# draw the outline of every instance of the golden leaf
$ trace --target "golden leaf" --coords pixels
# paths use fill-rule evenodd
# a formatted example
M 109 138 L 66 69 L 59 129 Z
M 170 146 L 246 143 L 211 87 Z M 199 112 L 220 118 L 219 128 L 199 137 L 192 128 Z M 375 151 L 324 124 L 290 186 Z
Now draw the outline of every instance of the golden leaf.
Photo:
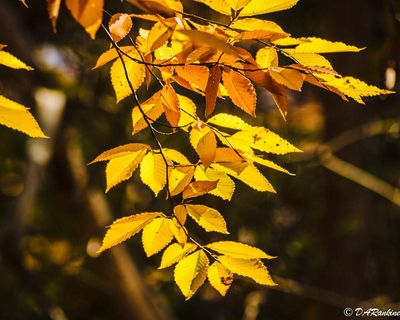
M 196 181 L 191 183 L 184 189 L 183 194 L 183 199 L 186 199 L 198 197 L 206 194 L 215 189 L 218 183 L 218 181 Z
M 230 234 L 227 230 L 226 223 L 222 215 L 216 210 L 212 208 L 202 205 L 184 205 L 190 217 L 194 219 L 196 223 L 197 223 L 202 227 L 208 232 L 212 231 L 221 233 L 226 234 Z
M 0 124 L 4 125 L 8 127 L 22 132 L 32 137 L 37 138 L 48 138 L 43 132 L 35 119 L 29 111 L 29 109 L 20 104 L 5 97 L 0 95 Z
M 272 1 L 258 0 L 251 0 L 248 5 L 245 6 L 240 12 L 239 16 L 249 16 L 265 14 L 289 9 L 296 5 L 299 0 L 276 0 Z
M 120 58 L 112 64 L 111 71 L 111 78 L 112 84 L 116 94 L 117 102 L 119 102 L 133 93 L 132 89 L 135 91 L 139 89 L 139 88 L 143 82 L 145 75 L 145 67 L 144 65 L 130 59 L 123 57 L 124 64 Z M 135 58 L 140 58 L 137 52 L 131 52 L 130 55 Z M 132 86 L 132 88 L 130 87 L 129 82 Z M 125 73 L 125 67 L 127 73 Z
M 175 127 L 178 126 L 180 118 L 181 113 L 180 109 L 179 100 L 177 95 L 175 91 L 171 85 L 167 85 L 161 90 L 161 94 L 160 99 L 158 103 L 163 106 L 164 112 L 167 119 L 171 126 Z
M 103 16 L 103 0 L 82 0 L 78 1 L 74 0 L 66 0 L 66 5 L 69 10 L 74 18 L 81 26 L 85 28 L 86 32 L 89 34 L 92 39 L 94 39 L 97 31 L 101 25 Z
M 230 201 L 234 192 L 235 188 L 235 184 L 233 180 L 224 172 L 218 171 L 214 169 L 210 168 L 205 169 L 200 166 L 196 168 L 195 177 L 196 181 L 218 181 L 216 188 L 209 192 L 211 194 L 222 198 L 222 199 Z
M 259 50 L 256 55 L 256 61 L 259 66 L 264 69 L 272 67 L 277 67 L 278 65 L 278 57 L 276 49 L 273 47 L 264 47 Z
M 207 272 L 209 264 L 209 260 L 206 254 L 201 250 L 197 250 L 197 251 L 184 258 L 177 264 L 175 268 L 174 275 L 175 281 L 180 289 L 188 301 L 204 282 L 207 276 Z
M 292 90 L 301 91 L 301 89 L 303 85 L 305 77 L 305 74 L 303 74 L 296 70 L 292 69 L 277 67 L 273 67 L 269 68 L 268 72 L 271 76 L 276 82 L 281 84 Z
M 209 267 L 207 275 L 208 280 L 213 287 L 223 296 L 225 296 L 233 281 L 233 273 L 223 266 L 220 262 L 216 261 Z
M 15 69 L 24 69 L 29 71 L 34 69 L 23 62 L 8 52 L 2 50 L 1 52 L 0 50 L 0 65 L 2 65 Z
M 54 33 L 55 31 L 56 33 L 56 25 L 59 14 L 60 7 L 61 3 L 61 0 L 47 0 L 48 6 L 47 5 L 48 9 L 49 17 L 51 21 Z
M 243 259 L 270 259 L 277 258 L 267 254 L 261 250 L 257 248 L 242 243 L 231 241 L 218 241 L 220 242 L 215 242 L 207 245 L 207 247 L 220 254 L 236 258 Z
M 188 166 L 190 167 L 183 167 L 169 168 L 170 171 L 169 176 L 169 185 L 171 196 L 174 196 L 179 194 L 182 193 L 185 188 L 191 181 L 193 177 L 194 173 L 195 170 L 193 166 Z
M 236 130 L 247 130 L 253 128 L 253 127 L 249 125 L 245 122 L 239 117 L 225 113 L 220 113 L 208 119 L 207 123 L 208 123 L 222 127 L 223 127 Z
M 257 259 L 248 260 L 246 259 L 240 259 L 228 256 L 219 256 L 218 261 L 229 270 L 234 273 L 245 277 L 249 277 L 259 284 L 271 286 L 275 286 L 276 285 L 272 279 L 267 269 L 261 261 Z
M 227 0 L 197 0 L 195 1 L 200 2 L 205 4 L 214 10 L 225 15 L 231 16 L 231 7 L 228 2 Z
M 105 65 L 106 64 L 114 60 L 119 57 L 117 50 L 115 48 L 111 48 L 105 52 L 100 55 L 96 63 L 96 65 L 91 69 L 95 69 Z M 132 52 L 136 50 L 134 46 L 119 46 L 120 50 L 127 54 L 131 55 L 131 51 Z
M 151 152 L 146 155 L 141 163 L 140 168 L 140 176 L 144 184 L 148 185 L 153 192 L 157 196 L 159 192 L 163 189 L 166 183 L 166 165 L 161 154 L 158 154 Z
M 102 245 L 98 251 L 98 253 L 102 252 L 112 247 L 117 245 L 131 237 L 142 230 L 145 226 L 156 218 L 164 215 L 160 212 L 146 212 L 144 213 L 138 214 L 122 218 L 117 220 L 113 222 L 106 234 L 103 240 Z
M 170 224 L 170 219 L 162 217 L 156 218 L 151 222 L 144 227 L 142 235 L 142 242 L 145 253 L 149 257 L 159 252 L 171 242 L 173 238 L 173 234 L 169 226 Z
M 123 181 L 128 180 L 139 165 L 147 153 L 147 149 L 143 148 L 138 151 L 126 153 L 117 157 L 113 157 L 108 163 L 106 169 L 106 178 L 107 184 L 106 193 L 112 188 Z
M 163 253 L 160 266 L 159 265 L 159 269 L 163 269 L 169 267 L 183 259 L 184 257 L 194 251 L 198 247 L 194 244 L 189 242 L 182 247 L 179 243 L 174 243 L 167 247 Z

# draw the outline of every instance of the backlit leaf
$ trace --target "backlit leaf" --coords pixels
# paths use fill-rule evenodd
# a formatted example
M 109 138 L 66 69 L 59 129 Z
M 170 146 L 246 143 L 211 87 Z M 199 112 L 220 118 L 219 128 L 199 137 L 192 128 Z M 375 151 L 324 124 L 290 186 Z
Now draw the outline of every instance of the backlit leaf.
M 365 48 L 360 48 L 350 45 L 345 44 L 341 42 L 334 42 L 318 38 L 313 37 L 309 37 L 304 39 L 308 41 L 300 44 L 294 49 L 294 52 L 300 54 L 318 53 L 319 54 L 323 53 L 344 52 L 359 52 Z
M 220 13 L 230 16 L 231 14 L 231 8 L 227 0 L 197 0 L 195 1 L 203 3 L 205 4 L 214 10 Z
M 187 167 L 183 167 L 169 168 L 170 172 L 169 177 L 169 182 L 170 192 L 172 196 L 178 195 L 178 194 L 182 193 L 185 188 L 191 181 L 193 177 L 195 169 L 192 165 Z
M 133 93 L 132 89 L 135 91 L 139 89 L 139 88 L 143 82 L 145 75 L 145 66 L 137 62 L 127 58 L 128 57 L 123 57 L 124 64 L 120 58 L 112 64 L 111 71 L 111 78 L 112 84 L 116 94 L 117 102 L 119 102 Z M 138 52 L 131 52 L 129 55 L 137 59 L 140 59 Z M 131 89 L 127 79 L 127 75 L 132 87 Z M 124 72 L 126 67 L 126 73 Z
M 204 282 L 207 276 L 207 272 L 209 264 L 209 260 L 206 254 L 201 250 L 197 250 L 197 251 L 184 258 L 177 264 L 175 268 L 174 275 L 175 281 L 180 289 L 188 301 Z
M 170 224 L 170 219 L 162 217 L 156 218 L 151 222 L 144 227 L 142 235 L 142 242 L 145 253 L 149 257 L 159 252 L 160 251 L 171 242 L 173 238 L 173 234 L 169 226 Z
M 138 151 L 127 153 L 121 156 L 113 158 L 108 162 L 106 169 L 106 176 L 107 184 L 106 193 L 112 188 L 123 181 L 128 180 L 131 176 L 147 153 L 147 149 L 143 148 Z
M 251 0 L 248 5 L 247 4 L 241 12 L 240 11 L 240 16 L 251 16 L 265 14 L 283 10 L 289 9 L 296 5 L 299 0 L 275 0 L 271 1 L 263 0 Z
M 157 154 L 150 151 L 143 159 L 140 166 L 140 176 L 144 184 L 148 185 L 153 192 L 157 196 L 160 191 L 164 188 L 166 181 L 166 165 L 161 154 Z
M 112 37 L 115 42 L 117 42 L 126 37 L 129 33 L 132 27 L 132 20 L 130 16 L 131 15 L 118 13 L 113 15 L 109 23 L 109 30 Z
M 159 269 L 161 269 L 169 267 L 183 259 L 184 257 L 194 251 L 197 247 L 195 244 L 188 242 L 183 247 L 179 244 L 178 243 L 174 243 L 167 247 L 163 253 L 160 266 L 159 265 Z
M 212 114 L 215 108 L 215 106 L 218 94 L 220 81 L 221 81 L 222 74 L 219 66 L 216 65 L 210 69 L 210 71 L 205 91 L 206 107 L 205 112 L 205 116 L 207 117 Z
M 56 25 L 59 13 L 61 2 L 61 0 L 47 0 L 48 6 L 47 5 L 48 9 L 49 17 L 51 21 L 54 33 L 55 31 L 56 33 Z
M 47 137 L 40 128 L 37 122 L 30 112 L 28 111 L 29 109 L 20 104 L 5 97 L 0 95 L 0 124 L 8 127 L 22 132 L 32 137 L 37 138 L 45 138 Z
M 94 69 L 98 68 L 114 60 L 119 57 L 117 50 L 115 48 L 111 48 L 105 52 L 100 55 L 97 61 L 95 66 L 92 68 Z M 131 51 L 135 51 L 135 46 L 119 46 L 120 50 L 127 54 L 131 55 Z
M 98 251 L 99 253 L 104 251 L 116 245 L 117 245 L 131 237 L 142 230 L 145 226 L 156 218 L 162 216 L 162 212 L 146 212 L 144 213 L 138 214 L 122 218 L 117 220 L 113 222 L 106 234 L 103 240 L 102 245 Z
M 220 113 L 210 118 L 207 122 L 211 124 L 231 129 L 240 130 L 245 130 L 250 129 L 253 127 L 246 123 L 239 117 L 225 113 Z
M 190 217 L 192 218 L 202 227 L 208 232 L 212 231 L 221 233 L 225 234 L 229 234 L 227 230 L 226 223 L 224 219 L 220 213 L 216 210 L 212 208 L 202 205 L 185 205 L 185 206 Z
M 200 166 L 196 168 L 195 175 L 195 179 L 198 181 L 218 181 L 216 188 L 208 193 L 211 194 L 222 198 L 222 199 L 230 201 L 234 192 L 235 188 L 235 184 L 233 180 L 224 172 L 218 171 L 214 169 L 210 168 L 205 169 Z
M 257 248 L 242 243 L 231 241 L 218 241 L 220 242 L 215 242 L 207 245 L 207 247 L 223 255 L 241 259 L 272 259 L 276 257 L 274 257 L 267 254 L 261 250 Z
M 275 286 L 276 285 L 272 279 L 267 269 L 261 261 L 257 259 L 248 260 L 246 259 L 240 259 L 229 256 L 219 256 L 218 261 L 229 270 L 234 273 L 245 277 L 249 277 L 259 284 L 271 286 Z
M 24 69 L 29 71 L 34 69 L 23 62 L 8 52 L 1 50 L 0 53 L 0 65 L 2 65 L 15 69 Z
M 223 296 L 225 296 L 233 281 L 233 273 L 226 268 L 220 263 L 216 261 L 209 267 L 207 275 L 208 280 L 213 287 Z
M 215 189 L 218 183 L 218 181 L 196 181 L 191 183 L 187 186 L 183 192 L 183 199 L 187 199 L 201 196 L 206 194 Z
M 296 70 L 286 68 L 276 67 L 272 67 L 267 71 L 276 82 L 285 86 L 290 89 L 298 91 L 301 91 L 302 86 L 304 82 L 305 76 L 305 75 Z
M 223 71 L 222 75 L 223 83 L 233 103 L 247 113 L 255 117 L 256 103 L 256 93 L 254 88 L 250 80 L 241 74 L 231 69 L 228 71 Z
M 97 31 L 102 23 L 103 13 L 103 0 L 78 0 L 80 1 L 72 0 L 66 0 L 65 4 L 70 11 L 75 20 L 85 29 L 92 39 L 94 39 Z

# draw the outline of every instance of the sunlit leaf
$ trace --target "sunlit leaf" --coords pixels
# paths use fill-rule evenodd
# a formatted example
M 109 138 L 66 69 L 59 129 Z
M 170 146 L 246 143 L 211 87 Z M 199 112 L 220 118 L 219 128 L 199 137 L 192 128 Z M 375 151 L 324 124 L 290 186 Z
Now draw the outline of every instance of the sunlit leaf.
M 183 247 L 179 244 L 178 243 L 174 243 L 167 247 L 163 253 L 160 266 L 159 265 L 159 269 L 161 269 L 169 267 L 183 259 L 184 257 L 194 251 L 197 247 L 195 244 L 188 242 Z
M 220 262 L 216 261 L 209 267 L 207 275 L 208 280 L 213 287 L 223 296 L 225 296 L 233 281 L 233 273 L 223 266 Z
M 226 223 L 222 215 L 216 210 L 212 208 L 202 205 L 189 205 L 184 205 L 190 217 L 192 218 L 202 227 L 208 232 L 212 231 L 221 233 L 228 234 Z
M 221 254 L 232 257 L 242 259 L 271 259 L 276 258 L 267 254 L 261 250 L 257 248 L 242 243 L 231 241 L 221 241 L 208 244 L 207 247 Z
M 117 245 L 131 237 L 142 230 L 144 227 L 156 218 L 162 216 L 162 212 L 146 212 L 144 213 L 138 214 L 122 218 L 117 220 L 113 222 L 106 234 L 103 240 L 102 245 L 98 251 L 98 252 L 102 252 L 112 247 Z
M 166 181 L 166 165 L 163 158 L 161 154 L 150 152 L 143 158 L 140 167 L 140 176 L 144 184 L 148 185 L 153 192 L 157 196 L 160 191 L 164 188 Z
M 156 218 L 151 222 L 144 227 L 142 235 L 142 241 L 143 247 L 145 252 L 148 257 L 154 255 L 160 251 L 171 242 L 173 238 L 173 234 L 169 226 L 170 224 L 170 219 L 162 217 Z

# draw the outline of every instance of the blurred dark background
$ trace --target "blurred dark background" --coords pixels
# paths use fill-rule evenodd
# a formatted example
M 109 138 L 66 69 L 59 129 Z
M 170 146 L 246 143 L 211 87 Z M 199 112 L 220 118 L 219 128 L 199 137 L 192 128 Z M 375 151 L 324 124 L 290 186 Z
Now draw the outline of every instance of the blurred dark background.
M 307 85 L 302 93 L 291 95 L 288 122 L 283 121 L 267 93 L 260 91 L 257 122 L 276 131 L 304 150 L 303 154 L 276 159 L 297 175 L 292 177 L 268 171 L 263 171 L 278 191 L 277 195 L 258 193 L 239 182 L 231 203 L 207 196 L 203 200 L 224 213 L 231 232 L 230 238 L 255 245 L 280 258 L 266 263 L 279 287 L 265 288 L 239 278 L 223 299 L 209 285 L 205 286 L 187 303 L 173 282 L 173 268 L 164 271 L 156 270 L 161 256 L 149 259 L 145 257 L 138 237 L 98 257 L 95 253 L 107 225 L 115 218 L 143 211 L 160 210 L 166 205 L 163 194 L 154 199 L 150 190 L 139 181 L 137 174 L 105 195 L 104 164 L 87 167 L 87 163 L 104 150 L 133 141 L 151 141 L 148 132 L 132 137 L 130 114 L 132 102 L 127 100 L 117 106 L 109 78 L 109 66 L 92 72 L 96 59 L 109 45 L 101 30 L 94 41 L 75 23 L 63 5 L 56 35 L 52 31 L 44 1 L 30 1 L 28 10 L 15 0 L 1 0 L 0 5 L 0 43 L 8 44 L 8 50 L 36 68 L 34 72 L 16 71 L 0 67 L 0 93 L 31 107 L 51 140 L 35 140 L 0 126 L 0 319 L 216 319 L 271 320 L 294 319 L 343 319 L 344 307 L 380 308 L 400 311 L 400 169 L 400 99 L 398 95 L 367 99 L 367 107 L 341 101 L 337 96 Z M 294 9 L 265 17 L 280 24 L 294 36 L 316 36 L 368 48 L 358 54 L 329 55 L 339 73 L 355 76 L 375 85 L 399 91 L 400 39 L 400 0 L 302 0 Z M 218 20 L 217 15 L 201 4 L 185 0 L 186 10 Z M 162 138 L 165 145 L 192 153 L 186 138 Z M 106 1 L 106 9 L 111 13 L 133 10 L 131 6 L 115 1 Z M 195 229 L 205 241 L 223 239 Z M 221 109 L 242 114 L 221 101 Z M 203 103 L 201 96 L 193 96 L 200 110 Z M 147 94 L 144 89 L 139 95 L 144 98 Z

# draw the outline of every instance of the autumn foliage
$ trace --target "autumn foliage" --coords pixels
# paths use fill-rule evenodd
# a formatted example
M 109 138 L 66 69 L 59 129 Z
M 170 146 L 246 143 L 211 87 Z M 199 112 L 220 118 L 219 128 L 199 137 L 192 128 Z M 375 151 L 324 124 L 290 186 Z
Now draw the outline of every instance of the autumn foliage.
M 283 155 L 301 151 L 286 140 L 268 129 L 247 123 L 238 116 L 218 111 L 219 100 L 231 100 L 232 106 L 253 117 L 257 115 L 257 100 L 256 87 L 269 92 L 283 118 L 288 114 L 288 90 L 301 91 L 305 82 L 337 94 L 346 101 L 350 98 L 362 104 L 365 97 L 391 93 L 337 72 L 324 54 L 339 52 L 359 52 L 363 48 L 313 37 L 294 38 L 274 22 L 254 17 L 293 7 L 299 0 L 199 0 L 199 8 L 205 4 L 225 18 L 220 21 L 211 21 L 201 16 L 186 13 L 180 0 L 128 0 L 132 5 L 132 12 L 122 12 L 111 15 L 103 10 L 103 0 L 65 0 L 65 4 L 73 17 L 93 39 L 100 30 L 109 40 L 111 46 L 100 55 L 94 69 L 110 64 L 110 76 L 117 103 L 128 98 L 132 103 L 132 135 L 148 129 L 153 140 L 153 145 L 137 142 L 124 144 L 103 152 L 90 163 L 106 162 L 106 191 L 131 178 L 135 170 L 139 170 L 141 180 L 157 196 L 164 191 L 167 199 L 164 212 L 142 212 L 116 220 L 108 229 L 99 252 L 103 252 L 141 232 L 144 251 L 149 257 L 162 251 L 160 268 L 175 266 L 175 281 L 187 300 L 202 286 L 206 279 L 221 295 L 225 295 L 236 275 L 247 277 L 262 285 L 275 285 L 262 260 L 276 258 L 257 248 L 231 240 L 203 243 L 185 226 L 188 217 L 206 231 L 229 235 L 229 226 L 223 214 L 200 203 L 201 196 L 209 194 L 228 201 L 233 197 L 236 179 L 259 192 L 276 192 L 272 184 L 258 169 L 264 167 L 287 174 L 291 173 L 271 160 L 268 155 Z M 0 95 L 0 123 L 34 137 L 45 137 L 35 120 L 25 107 Z M 197 156 L 196 162 L 190 161 L 193 157 L 162 145 L 158 136 L 174 134 L 185 135 Z M 13 68 L 32 70 L 5 50 L 3 45 L 0 49 L 0 64 Z M 48 0 L 49 16 L 55 31 L 62 0 Z M 197 105 L 188 97 L 180 93 L 188 90 L 203 96 L 203 104 Z M 148 90 L 148 96 L 138 96 L 136 91 L 143 86 L 149 87 L 153 81 L 159 88 L 154 92 Z M 140 19 L 152 24 L 149 30 L 134 27 Z M 248 42 L 257 50 L 249 52 Z

